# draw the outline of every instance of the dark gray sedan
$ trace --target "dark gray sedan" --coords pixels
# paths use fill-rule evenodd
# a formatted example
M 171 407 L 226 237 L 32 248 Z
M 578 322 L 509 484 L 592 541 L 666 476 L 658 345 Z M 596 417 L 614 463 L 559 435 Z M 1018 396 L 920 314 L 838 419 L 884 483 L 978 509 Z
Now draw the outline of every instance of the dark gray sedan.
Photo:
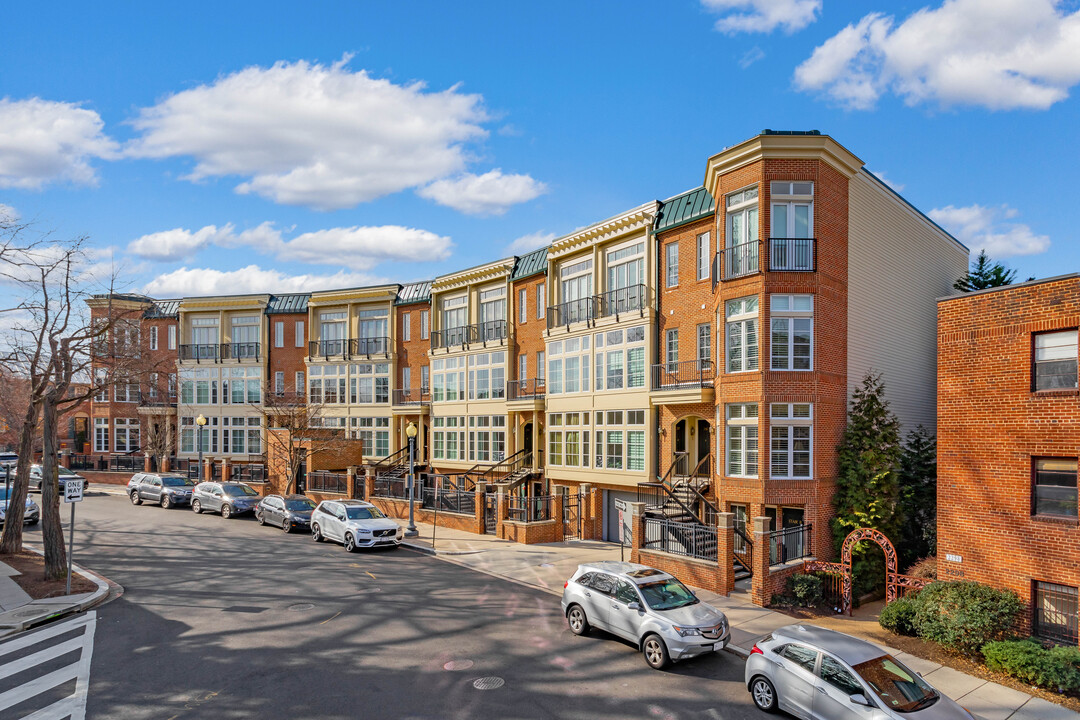
M 136 473 L 132 477 L 127 486 L 128 495 L 133 505 L 139 505 L 145 502 L 157 504 L 166 509 L 179 505 L 187 505 L 191 503 L 193 489 L 196 483 L 192 480 L 183 476 L 158 473 Z
M 200 513 L 206 510 L 212 512 L 219 512 L 223 518 L 227 519 L 237 514 L 253 512 L 260 499 L 259 494 L 252 488 L 246 484 L 235 482 L 204 482 L 199 484 L 194 488 L 191 507 L 194 512 Z
M 312 511 L 315 507 L 315 503 L 305 496 L 296 494 L 283 496 L 274 494 L 263 498 L 255 508 L 255 516 L 260 525 L 267 524 L 278 526 L 286 533 L 290 533 L 294 529 L 309 531 Z

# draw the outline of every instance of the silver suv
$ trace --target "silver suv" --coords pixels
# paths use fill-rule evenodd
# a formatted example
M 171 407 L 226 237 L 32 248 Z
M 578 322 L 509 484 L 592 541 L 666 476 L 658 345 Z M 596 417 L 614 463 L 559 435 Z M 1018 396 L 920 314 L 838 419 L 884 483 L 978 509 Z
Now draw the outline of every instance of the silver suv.
M 235 482 L 204 482 L 195 486 L 192 494 L 191 507 L 194 512 L 199 513 L 205 510 L 212 512 L 220 512 L 221 516 L 227 519 L 239 514 L 253 511 L 260 499 L 259 493 L 246 484 Z
M 166 509 L 179 505 L 187 505 L 191 503 L 193 489 L 196 483 L 187 477 L 165 473 L 136 473 L 130 480 L 127 486 L 127 491 L 132 504 L 139 505 L 144 501 L 157 504 Z
M 755 705 L 761 710 L 773 712 L 779 709 L 801 718 L 825 718 L 836 720 L 974 720 L 974 716 L 951 699 L 939 693 L 918 674 L 873 644 L 839 632 L 808 625 L 792 625 L 780 628 L 756 643 L 745 664 L 745 680 Z
M 648 665 L 658 670 L 673 662 L 723 649 L 730 639 L 728 623 L 723 613 L 700 600 L 675 577 L 654 568 L 627 562 L 604 561 L 580 565 L 574 575 L 564 585 L 562 608 L 572 632 L 584 636 L 593 626 L 635 643 L 642 652 Z
M 395 522 L 387 517 L 375 506 L 367 502 L 356 500 L 322 501 L 311 514 L 311 525 L 312 539 L 317 542 L 327 539 L 342 543 L 346 551 L 353 552 L 360 547 L 399 546 L 403 537 L 403 529 Z

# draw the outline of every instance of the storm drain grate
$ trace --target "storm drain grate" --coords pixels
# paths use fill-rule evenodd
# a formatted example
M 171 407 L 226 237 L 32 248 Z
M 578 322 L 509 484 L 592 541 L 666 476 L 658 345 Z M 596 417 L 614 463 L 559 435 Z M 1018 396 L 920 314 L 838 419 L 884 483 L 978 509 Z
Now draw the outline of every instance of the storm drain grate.
M 480 690 L 492 690 L 500 688 L 505 684 L 503 678 L 492 676 L 475 679 L 473 683 L 473 688 Z

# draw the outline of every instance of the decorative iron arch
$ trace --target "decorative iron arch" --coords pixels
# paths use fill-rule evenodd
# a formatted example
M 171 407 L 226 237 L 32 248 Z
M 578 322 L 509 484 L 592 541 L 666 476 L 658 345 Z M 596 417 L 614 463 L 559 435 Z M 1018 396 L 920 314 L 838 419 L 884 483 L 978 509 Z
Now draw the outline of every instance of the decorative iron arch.
M 861 541 L 870 540 L 876 543 L 884 553 L 886 561 L 886 605 L 897 598 L 897 583 L 898 579 L 897 558 L 895 547 L 885 534 L 875 528 L 859 528 L 854 530 L 846 537 L 842 546 L 841 562 L 842 572 L 843 612 L 851 616 L 853 604 L 852 599 L 852 575 L 851 568 L 853 547 Z

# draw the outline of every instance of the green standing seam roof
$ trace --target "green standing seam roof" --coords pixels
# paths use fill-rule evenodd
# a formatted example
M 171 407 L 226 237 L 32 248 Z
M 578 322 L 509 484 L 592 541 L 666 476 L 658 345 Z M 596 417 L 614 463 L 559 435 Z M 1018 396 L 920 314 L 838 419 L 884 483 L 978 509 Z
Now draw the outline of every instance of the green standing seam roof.
M 401 287 L 395 300 L 393 305 L 400 305 L 424 302 L 430 302 L 431 296 L 431 280 L 407 285 Z
M 715 202 L 710 193 L 702 186 L 662 202 L 653 230 L 654 234 L 666 231 L 692 221 L 712 214 L 715 210 Z
M 154 300 L 151 305 L 144 313 L 143 317 L 146 319 L 165 319 L 178 317 L 178 308 L 180 301 L 178 298 L 173 300 Z
M 275 295 L 271 295 L 265 311 L 265 314 L 306 313 L 311 295 L 308 293 L 293 293 L 295 294 Z
M 510 277 L 511 281 L 527 277 L 536 274 L 547 271 L 547 263 L 548 247 L 543 247 L 525 255 L 516 257 L 515 264 Z

